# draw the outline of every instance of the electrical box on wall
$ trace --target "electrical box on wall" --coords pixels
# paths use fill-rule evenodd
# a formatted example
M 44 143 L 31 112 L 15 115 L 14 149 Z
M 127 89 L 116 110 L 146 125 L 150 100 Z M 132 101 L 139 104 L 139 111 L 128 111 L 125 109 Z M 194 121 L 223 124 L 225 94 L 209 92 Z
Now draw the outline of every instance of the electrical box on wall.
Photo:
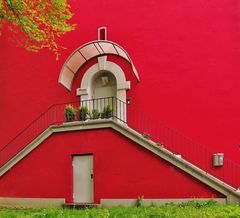
M 224 162 L 224 154 L 222 153 L 215 153 L 217 154 L 213 154 L 213 166 L 223 166 Z

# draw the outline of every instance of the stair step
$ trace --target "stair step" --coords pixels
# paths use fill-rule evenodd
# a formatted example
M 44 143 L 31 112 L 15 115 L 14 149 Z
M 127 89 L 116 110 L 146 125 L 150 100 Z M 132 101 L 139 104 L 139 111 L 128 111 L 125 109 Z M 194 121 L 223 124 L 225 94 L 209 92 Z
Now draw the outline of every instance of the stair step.
M 64 207 L 62 208 L 74 209 L 72 208 L 76 209 L 80 209 L 93 208 L 98 208 L 102 206 L 100 204 L 88 203 L 67 203 L 62 205 Z

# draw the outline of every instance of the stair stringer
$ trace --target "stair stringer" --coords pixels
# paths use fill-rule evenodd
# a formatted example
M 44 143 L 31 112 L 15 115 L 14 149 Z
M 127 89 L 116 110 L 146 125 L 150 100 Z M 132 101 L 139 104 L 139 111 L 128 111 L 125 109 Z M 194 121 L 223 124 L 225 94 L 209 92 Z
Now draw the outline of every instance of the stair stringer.
M 151 140 L 144 137 L 143 135 L 131 128 L 126 124 L 110 119 L 103 119 L 99 120 L 92 120 L 84 122 L 78 122 L 65 123 L 61 125 L 54 125 L 50 126 L 23 149 L 0 168 L 0 177 L 2 176 L 32 151 L 36 148 L 44 141 L 54 133 L 72 131 L 77 131 L 94 129 L 111 128 L 133 141 L 144 148 L 150 151 L 164 160 L 170 163 L 180 169 L 212 188 L 219 192 L 225 196 L 228 204 L 239 203 L 240 201 L 240 192 L 226 183 L 211 175 L 187 161 L 183 159 L 176 156 L 176 155 L 157 143 Z

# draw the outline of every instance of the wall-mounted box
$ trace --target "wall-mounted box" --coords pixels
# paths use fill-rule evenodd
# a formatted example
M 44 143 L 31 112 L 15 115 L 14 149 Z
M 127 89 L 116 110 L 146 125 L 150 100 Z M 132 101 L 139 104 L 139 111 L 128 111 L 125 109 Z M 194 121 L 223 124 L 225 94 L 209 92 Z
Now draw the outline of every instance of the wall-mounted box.
M 224 164 L 224 154 L 222 153 L 215 153 L 217 154 L 213 154 L 213 166 L 223 166 Z

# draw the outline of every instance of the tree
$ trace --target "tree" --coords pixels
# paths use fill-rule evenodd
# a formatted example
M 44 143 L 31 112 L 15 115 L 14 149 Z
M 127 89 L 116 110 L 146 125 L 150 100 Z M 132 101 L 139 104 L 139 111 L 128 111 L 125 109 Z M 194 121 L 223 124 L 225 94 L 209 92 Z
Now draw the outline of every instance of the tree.
M 69 24 L 68 21 L 72 18 L 73 14 L 70 9 L 70 7 L 67 2 L 67 0 L 0 0 L 0 35 L 4 23 L 7 23 L 8 27 L 13 33 L 13 37 L 19 45 L 23 46 L 25 49 L 36 52 L 43 48 L 47 48 L 52 51 L 56 54 L 56 58 L 58 58 L 60 51 L 63 47 L 58 44 L 57 40 L 59 37 L 67 32 L 71 31 L 75 28 L 75 24 Z

